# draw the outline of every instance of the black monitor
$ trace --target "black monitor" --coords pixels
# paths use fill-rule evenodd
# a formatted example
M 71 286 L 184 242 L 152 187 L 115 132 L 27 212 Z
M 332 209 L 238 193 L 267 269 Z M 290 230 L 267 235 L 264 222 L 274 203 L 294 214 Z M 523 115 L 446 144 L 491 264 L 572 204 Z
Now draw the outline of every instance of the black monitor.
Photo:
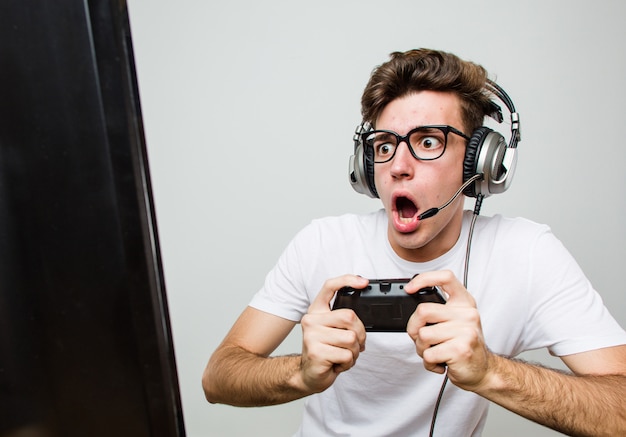
M 33 437 L 185 436 L 164 282 L 126 4 L 124 0 L 3 0 L 0 4 L 0 437 L 27 435 Z

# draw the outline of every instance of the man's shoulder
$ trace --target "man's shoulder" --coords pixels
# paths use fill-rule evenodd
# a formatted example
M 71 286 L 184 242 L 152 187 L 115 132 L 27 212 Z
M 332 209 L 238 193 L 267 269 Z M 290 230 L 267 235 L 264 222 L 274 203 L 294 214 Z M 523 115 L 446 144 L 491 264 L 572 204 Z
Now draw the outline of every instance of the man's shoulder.
M 491 216 L 479 216 L 478 225 L 487 230 L 497 233 L 532 234 L 540 234 L 550 232 L 550 227 L 548 226 L 523 217 L 508 217 L 498 214 Z
M 475 235 L 476 233 L 476 245 L 484 247 L 488 247 L 490 251 L 499 251 L 503 250 L 508 252 L 512 250 L 520 255 L 529 250 L 535 250 L 538 246 L 547 244 L 550 247 L 558 241 L 548 226 L 523 217 L 507 217 L 500 215 L 492 216 L 480 216 L 476 224 Z
M 385 234 L 387 225 L 385 212 L 382 210 L 364 214 L 356 214 L 352 213 L 335 216 L 327 216 L 314 219 L 297 234 L 294 240 L 294 243 L 301 246 L 313 247 L 332 247 L 355 244 L 364 244 L 367 242 L 377 241 L 381 233 Z
M 381 210 L 360 214 L 350 213 L 334 216 L 329 216 L 313 219 L 309 226 L 312 227 L 324 229 L 333 229 L 349 231 L 375 228 L 382 223 L 386 224 L 386 217 L 385 212 L 382 208 Z

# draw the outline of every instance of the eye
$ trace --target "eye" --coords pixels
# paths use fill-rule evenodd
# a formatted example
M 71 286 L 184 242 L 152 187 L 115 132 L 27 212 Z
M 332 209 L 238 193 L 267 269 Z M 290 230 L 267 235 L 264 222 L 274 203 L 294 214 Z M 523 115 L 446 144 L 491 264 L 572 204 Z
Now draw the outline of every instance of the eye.
M 366 143 L 373 149 L 375 161 L 384 161 L 391 158 L 393 155 L 396 147 L 395 142 L 395 137 L 387 132 L 374 132 L 366 138 Z
M 394 146 L 390 143 L 380 143 L 376 142 L 374 148 L 376 157 L 384 158 L 392 154 L 394 149 Z
M 431 155 L 440 154 L 445 145 L 445 137 L 444 133 L 436 129 L 430 128 L 426 128 L 424 129 L 420 129 L 412 133 L 410 140 L 412 148 L 418 156 L 427 159 L 433 158 Z
M 427 136 L 429 137 L 424 137 L 420 140 L 419 147 L 428 150 L 438 149 L 439 147 L 443 146 L 443 140 L 442 142 L 439 138 L 432 136 Z

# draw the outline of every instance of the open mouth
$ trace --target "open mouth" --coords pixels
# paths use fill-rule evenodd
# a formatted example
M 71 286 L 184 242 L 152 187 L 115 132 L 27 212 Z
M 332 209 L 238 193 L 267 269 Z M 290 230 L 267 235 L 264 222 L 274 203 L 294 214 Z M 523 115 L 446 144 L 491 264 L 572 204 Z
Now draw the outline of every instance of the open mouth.
M 405 223 L 409 223 L 415 220 L 415 216 L 417 215 L 418 208 L 411 200 L 405 197 L 398 197 L 396 200 L 396 209 L 398 212 L 398 218 L 401 222 Z

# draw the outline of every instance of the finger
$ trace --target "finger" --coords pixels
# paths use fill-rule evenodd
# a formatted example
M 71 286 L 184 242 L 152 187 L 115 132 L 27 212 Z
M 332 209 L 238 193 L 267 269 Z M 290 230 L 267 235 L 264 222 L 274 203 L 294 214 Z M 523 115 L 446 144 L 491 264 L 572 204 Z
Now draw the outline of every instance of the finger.
M 456 277 L 452 271 L 445 270 L 421 273 L 413 278 L 405 288 L 408 293 L 414 293 L 421 288 L 428 287 L 438 286 L 448 295 L 447 304 L 452 306 L 459 305 L 466 305 L 475 306 L 475 301 L 471 295 L 463 285 Z
M 338 317 L 342 322 L 335 327 L 342 328 L 356 334 L 356 343 L 360 352 L 365 350 L 366 333 L 365 326 L 353 310 L 349 309 L 341 309 L 333 312 L 335 317 Z
M 330 303 L 335 294 L 336 291 L 343 287 L 348 286 L 356 288 L 363 288 L 368 285 L 368 280 L 362 277 L 354 275 L 344 275 L 339 277 L 327 280 L 309 308 L 309 313 L 322 312 L 330 311 Z
M 439 371 L 438 366 L 442 363 L 446 363 L 452 369 L 458 371 L 463 368 L 468 369 L 477 367 L 475 363 L 479 363 L 477 368 L 482 368 L 486 348 L 477 309 L 456 307 L 450 309 L 452 313 L 452 320 L 420 328 L 414 338 L 417 353 L 423 358 L 425 369 Z
M 355 351 L 347 348 L 342 348 L 327 344 L 320 344 L 315 351 L 310 351 L 307 356 L 308 364 L 309 366 L 320 369 L 318 372 L 323 373 L 324 369 L 331 369 L 335 373 L 344 372 L 354 366 L 359 355 L 359 350 Z
M 435 373 L 443 374 L 446 370 L 447 367 L 446 362 L 448 361 L 440 350 L 439 346 L 435 345 L 424 350 L 422 355 L 423 361 L 423 365 L 425 369 Z
M 449 343 L 454 335 L 449 335 L 449 331 L 451 330 L 450 323 L 444 322 L 439 324 L 422 327 L 413 338 L 415 345 L 417 354 L 423 359 L 423 364 L 426 369 L 438 373 L 445 371 L 446 363 L 451 357 L 446 355 Z
M 314 361 L 327 363 L 343 371 L 353 366 L 364 347 L 365 333 L 361 323 L 352 311 L 345 311 L 343 315 L 339 312 L 327 313 L 309 314 L 307 318 L 303 320 L 303 341 L 307 356 Z M 344 325 L 336 321 L 329 321 L 329 319 L 344 319 L 352 313 L 352 317 L 362 329 L 336 329 L 334 325 Z
M 410 317 L 407 324 L 407 332 L 415 342 L 419 332 L 425 327 L 443 322 L 449 319 L 449 308 L 442 308 L 442 305 L 437 303 L 431 303 L 428 302 L 424 303 L 420 303 L 414 312 Z
M 423 345 L 423 349 L 436 344 L 442 344 L 454 339 L 465 339 L 470 342 L 474 342 L 478 338 L 482 337 L 482 329 L 479 311 L 474 307 L 461 306 L 451 307 L 435 304 L 420 304 L 410 320 L 413 324 L 408 332 L 417 345 Z
M 331 348 L 335 350 L 349 350 L 356 360 L 356 358 L 360 351 L 359 339 L 357 333 L 351 330 L 338 329 L 323 327 L 313 333 L 305 333 L 305 341 L 308 346 L 313 347 L 310 345 L 318 345 Z M 334 362 L 334 360 L 329 360 Z
M 340 347 L 350 347 L 353 345 L 358 350 L 362 351 L 365 349 L 366 333 L 364 325 L 353 310 L 349 309 L 342 309 L 334 311 L 326 311 L 310 312 L 304 315 L 301 321 L 303 332 L 307 334 L 307 338 L 322 343 L 334 344 L 336 336 L 343 338 L 347 335 L 352 339 L 348 346 L 343 342 Z
M 341 372 L 349 369 L 354 366 L 359 355 L 363 349 L 359 341 L 358 337 L 354 331 L 347 330 L 342 332 L 342 337 L 337 339 L 333 346 L 336 356 L 333 360 L 335 370 Z

